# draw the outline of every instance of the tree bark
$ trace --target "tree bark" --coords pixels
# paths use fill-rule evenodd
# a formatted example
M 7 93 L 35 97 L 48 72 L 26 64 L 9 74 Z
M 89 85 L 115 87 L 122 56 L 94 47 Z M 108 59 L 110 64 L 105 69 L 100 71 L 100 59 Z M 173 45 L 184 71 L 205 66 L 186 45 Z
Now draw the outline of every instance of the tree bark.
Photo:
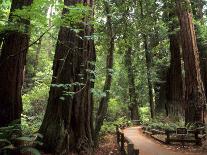
M 105 9 L 107 16 L 107 21 L 106 25 L 107 29 L 107 36 L 109 41 L 107 53 L 106 73 L 106 78 L 103 90 L 103 92 L 105 95 L 101 98 L 96 118 L 95 135 L 95 141 L 97 141 L 101 127 L 103 124 L 104 119 L 107 113 L 109 98 L 110 100 L 110 90 L 112 82 L 113 69 L 114 55 L 115 46 L 114 39 L 115 36 L 114 35 L 112 21 L 110 14 L 110 7 L 108 3 L 109 2 L 104 2 Z
M 170 67 L 168 72 L 167 81 L 167 103 L 168 114 L 171 116 L 178 116 L 183 114 L 184 113 L 183 108 L 184 108 L 183 101 L 183 96 L 184 92 L 183 83 L 182 71 L 181 60 L 181 50 L 180 37 L 179 33 L 181 33 L 175 30 L 179 27 L 179 24 L 176 18 L 176 10 L 174 9 L 172 9 L 174 5 L 174 2 L 171 1 L 167 6 L 170 11 L 168 12 L 168 16 L 169 20 L 172 20 L 169 25 L 169 29 L 170 35 L 169 33 L 170 47 L 171 58 L 170 61 Z
M 207 49 L 207 45 L 205 44 L 200 36 L 202 32 L 199 31 L 200 29 L 200 23 L 202 26 L 203 25 L 205 24 L 204 17 L 203 19 L 204 15 L 203 9 L 205 4 L 204 0 L 193 0 L 191 1 L 193 14 L 196 20 L 200 22 L 199 24 L 195 23 L 195 28 L 197 39 L 198 48 L 200 57 L 200 62 L 201 74 L 204 86 L 205 92 L 206 97 L 207 95 L 207 55 L 206 53 Z
M 167 81 L 167 90 L 168 114 L 172 116 L 177 116 L 183 112 L 182 110 L 183 106 L 183 84 L 182 77 L 181 58 L 181 52 L 180 50 L 179 35 L 177 31 L 176 34 L 173 34 L 169 35 L 170 43 L 170 51 L 171 55 L 170 66 Z M 173 30 L 175 30 L 174 28 Z
M 74 151 L 79 153 L 83 152 L 87 153 L 93 146 L 93 114 L 92 116 L 93 108 L 93 101 L 91 89 L 94 87 L 94 73 L 95 49 L 93 40 L 86 37 L 92 35 L 93 29 L 88 22 L 89 18 L 85 17 L 83 23 L 76 24 L 81 31 L 79 33 L 75 32 L 72 28 L 62 27 L 60 29 L 58 37 L 53 65 L 53 77 L 49 95 L 48 103 L 43 122 L 40 129 L 40 133 L 44 136 L 43 141 L 45 150 L 54 154 L 65 154 L 69 151 Z M 93 6 L 93 1 L 77 1 L 65 0 L 64 3 L 68 6 L 74 5 L 77 3 L 82 3 L 91 7 Z M 67 10 L 63 10 L 63 14 L 67 12 Z
M 24 26 L 25 30 L 25 32 L 21 32 L 17 30 L 12 30 L 8 31 L 4 37 L 0 59 L 0 107 L 1 111 L 0 116 L 0 126 L 5 126 L 14 121 L 18 120 L 18 122 L 20 122 L 22 110 L 22 102 L 21 93 L 23 82 L 23 74 L 26 61 L 26 54 L 28 49 L 29 43 L 29 37 L 28 30 L 29 24 L 30 24 L 28 20 L 21 19 L 20 18 L 16 24 L 17 28 L 20 25 Z M 31 5 L 32 1 L 33 0 L 13 0 L 12 3 L 10 13 L 9 22 L 13 20 L 12 14 L 15 10 L 16 9 L 21 9 L 22 7 Z
M 139 120 L 139 115 L 138 108 L 139 104 L 137 99 L 136 88 L 135 81 L 135 77 L 133 69 L 132 60 L 132 49 L 130 46 L 127 51 L 125 53 L 125 64 L 127 69 L 128 75 L 129 94 L 130 102 L 129 108 L 131 115 L 131 120 Z
M 192 20 L 192 14 L 190 11 L 189 7 L 190 5 L 189 0 L 177 0 L 176 3 L 177 10 L 180 23 L 181 35 L 182 48 L 184 64 L 185 74 L 185 119 L 186 123 L 203 122 L 204 122 L 204 105 L 206 104 L 206 100 L 205 95 L 203 84 L 201 78 L 199 62 L 199 55 L 197 45 L 195 32 L 194 27 Z

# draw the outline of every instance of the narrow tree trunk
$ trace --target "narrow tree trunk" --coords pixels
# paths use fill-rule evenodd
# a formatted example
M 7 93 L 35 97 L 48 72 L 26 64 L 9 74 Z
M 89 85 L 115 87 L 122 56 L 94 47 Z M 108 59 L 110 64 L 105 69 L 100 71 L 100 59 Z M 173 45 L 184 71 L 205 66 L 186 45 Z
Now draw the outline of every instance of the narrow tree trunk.
M 15 120 L 19 120 L 19 122 L 21 118 L 22 106 L 22 102 L 21 93 L 23 82 L 23 74 L 24 68 L 26 61 L 26 54 L 28 49 L 29 41 L 29 37 L 28 32 L 20 32 L 16 30 L 11 31 L 13 30 L 7 32 L 7 33 L 4 37 L 0 59 L 0 107 L 1 111 L 0 116 L 0 126 L 5 126 L 14 121 Z M 12 2 L 11 11 L 10 15 L 9 20 L 12 21 L 12 13 L 16 9 L 20 9 L 24 6 L 26 6 L 31 5 L 32 1 L 33 0 L 23 0 L 21 1 L 17 0 L 13 0 Z M 29 21 L 22 19 L 18 21 L 17 26 L 22 25 L 25 27 L 26 31 L 28 31 Z
M 96 118 L 95 135 L 95 141 L 97 141 L 101 127 L 103 124 L 104 119 L 107 113 L 109 98 L 110 100 L 110 90 L 112 82 L 113 66 L 115 45 L 114 40 L 114 34 L 113 30 L 112 21 L 110 14 L 110 7 L 108 3 L 106 1 L 104 4 L 106 13 L 107 15 L 107 32 L 109 43 L 108 48 L 106 70 L 106 78 L 103 90 L 104 95 L 105 94 L 101 99 L 100 101 L 98 110 Z
M 37 45 L 35 59 L 35 63 L 34 67 L 37 69 L 39 62 L 39 57 L 41 49 L 42 42 L 42 38 L 38 41 Z
M 93 114 L 92 116 L 93 108 L 93 100 L 91 90 L 94 85 L 94 75 L 92 74 L 94 69 L 95 53 L 94 44 L 93 40 L 88 38 L 87 36 L 92 36 L 93 30 L 88 21 L 88 17 L 84 17 L 84 24 L 79 23 L 77 28 L 82 29 L 78 34 L 72 29 L 74 28 L 60 27 L 53 65 L 53 77 L 49 95 L 48 103 L 43 122 L 40 129 L 40 133 L 44 136 L 43 141 L 45 150 L 54 154 L 65 154 L 69 151 L 74 151 L 79 153 L 83 152 L 87 153 L 93 146 Z M 76 4 L 77 1 L 65 0 L 65 5 L 70 6 Z M 84 3 L 84 5 L 93 6 L 93 2 L 78 1 Z M 68 12 L 65 9 L 63 13 Z
M 145 36 L 143 36 L 144 42 L 144 46 L 146 59 L 147 73 L 148 88 L 148 92 L 149 98 L 150 108 L 151 118 L 153 119 L 155 115 L 155 111 L 153 97 L 153 89 L 152 78 L 151 73 L 152 61 L 152 57 L 150 52 L 149 51 L 147 37 Z
M 203 122 L 204 122 L 204 114 L 203 116 L 204 108 L 205 103 L 206 105 L 206 101 L 205 94 L 203 84 L 201 78 L 199 63 L 199 56 L 196 39 L 195 33 L 194 26 L 192 22 L 192 13 L 191 13 L 189 8 L 190 4 L 188 0 L 177 0 L 176 3 L 181 30 L 181 38 L 183 55 L 185 74 L 185 119 L 186 123 Z
M 151 118 L 153 119 L 155 115 L 155 108 L 153 98 L 153 87 L 151 74 L 152 60 L 152 56 L 149 50 L 148 40 L 148 36 L 147 35 L 143 33 L 142 35 L 144 46 L 145 53 L 146 59 L 147 74 L 148 88 L 149 101 L 150 105 L 150 110 Z M 143 20 L 144 16 L 143 4 L 142 0 L 139 1 L 140 5 L 141 13 L 141 17 Z
M 128 75 L 129 94 L 130 99 L 130 103 L 129 107 L 131 114 L 131 120 L 139 120 L 138 103 L 137 95 L 136 92 L 135 77 L 133 69 L 132 60 L 132 49 L 133 48 L 129 47 L 125 54 L 125 64 L 127 69 Z

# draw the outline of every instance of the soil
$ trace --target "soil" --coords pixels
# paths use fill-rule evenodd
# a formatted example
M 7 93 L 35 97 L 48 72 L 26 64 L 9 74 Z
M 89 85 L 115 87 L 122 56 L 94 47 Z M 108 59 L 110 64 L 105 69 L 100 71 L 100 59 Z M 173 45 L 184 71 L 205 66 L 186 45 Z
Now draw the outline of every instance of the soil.
M 99 144 L 99 148 L 95 151 L 95 155 L 120 155 L 118 148 L 118 146 L 116 142 L 116 138 L 115 135 L 109 134 L 107 135 L 102 137 Z

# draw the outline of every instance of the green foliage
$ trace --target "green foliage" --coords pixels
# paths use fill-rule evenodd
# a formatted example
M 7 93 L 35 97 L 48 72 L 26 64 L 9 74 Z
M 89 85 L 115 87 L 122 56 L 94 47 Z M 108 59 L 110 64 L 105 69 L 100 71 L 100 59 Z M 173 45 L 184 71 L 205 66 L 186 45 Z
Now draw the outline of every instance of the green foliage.
M 132 124 L 128 118 L 126 117 L 119 117 L 117 120 L 113 121 L 104 121 L 104 125 L 103 123 L 101 130 L 101 134 L 104 135 L 110 133 L 111 133 L 111 134 L 116 132 L 116 128 L 117 124 L 119 126 L 128 126 L 132 125 Z
M 12 124 L 6 127 L 1 127 L 0 130 L 0 154 L 14 154 L 15 150 L 16 151 L 20 150 L 20 152 L 29 152 L 35 155 L 40 155 L 40 152 L 36 149 L 33 147 L 36 145 L 42 145 L 42 143 L 36 139 L 41 139 L 42 137 L 42 135 L 38 134 L 38 133 L 31 136 L 22 136 L 21 130 L 21 126 L 18 124 L 12 123 Z M 21 145 L 18 144 L 21 142 Z M 12 151 L 13 153 L 11 153 Z
M 150 121 L 150 108 L 146 106 L 147 107 L 140 107 L 139 109 L 140 119 L 143 124 L 144 124 Z
M 0 139 L 5 140 L 5 139 L 8 140 L 12 139 L 21 135 L 21 131 L 20 126 L 19 124 L 12 124 L 6 127 L 1 127 L 0 130 Z
M 169 119 L 168 119 L 156 118 L 158 119 L 151 120 L 147 122 L 144 123 L 145 127 L 146 125 L 148 130 L 154 129 L 163 130 L 163 131 L 168 130 L 174 131 L 177 129 L 175 128 L 185 127 L 185 125 L 184 121 L 181 120 L 177 121 L 173 121 Z
M 41 138 L 43 137 L 39 134 L 38 134 L 31 136 L 21 136 L 21 132 L 19 127 L 17 128 L 18 125 L 13 125 L 15 126 L 11 126 L 0 128 L 0 154 L 13 154 L 18 151 L 19 151 L 22 153 L 30 153 L 34 155 L 40 155 L 40 153 L 34 146 L 38 144 L 38 145 L 42 145 L 42 143 L 37 140 L 37 138 Z M 21 143 L 21 145 L 17 144 L 20 143 Z
M 94 39 L 96 46 L 96 62 L 87 62 L 96 66 L 96 71 L 90 70 L 85 71 L 91 75 L 96 76 L 96 79 L 89 79 L 95 83 L 95 88 L 91 90 L 93 94 L 95 105 L 95 109 L 94 113 L 96 113 L 100 98 L 107 95 L 102 91 L 105 80 L 106 66 L 106 54 L 108 46 L 108 42 L 106 26 L 106 14 L 103 5 L 103 0 L 97 0 L 95 4 L 95 19 L 89 19 L 92 12 L 91 8 L 82 4 L 77 4 L 73 6 L 64 6 L 63 1 L 43 0 L 34 0 L 31 6 L 24 7 L 23 9 L 17 9 L 13 14 L 13 20 L 7 23 L 11 4 L 10 0 L 0 0 L 0 34 L 6 30 L 16 30 L 25 32 L 25 26 L 18 23 L 19 19 L 27 19 L 31 23 L 29 31 L 31 35 L 31 43 L 39 39 L 42 47 L 38 47 L 38 43 L 34 44 L 29 50 L 27 56 L 26 75 L 23 93 L 23 101 L 24 111 L 22 117 L 22 122 L 21 126 L 23 133 L 29 134 L 34 133 L 39 129 L 44 113 L 48 98 L 48 93 L 51 86 L 63 89 L 63 95 L 58 99 L 63 100 L 68 96 L 73 96 L 75 92 L 69 90 L 75 86 L 83 87 L 84 83 L 77 82 L 68 84 L 62 83 L 50 85 L 52 76 L 52 64 L 55 48 L 57 41 L 58 32 L 60 26 L 70 27 L 71 30 L 78 33 L 82 30 L 79 23 L 86 25 L 93 24 L 95 32 L 92 36 L 85 36 L 86 39 Z M 135 75 L 135 83 L 137 98 L 139 102 L 139 112 L 141 117 L 141 121 L 150 128 L 173 130 L 184 125 L 182 121 L 176 121 L 159 118 L 152 120 L 150 118 L 150 112 L 149 105 L 147 73 L 145 51 L 143 34 L 147 36 L 148 40 L 149 51 L 152 57 L 152 65 L 149 72 L 152 76 L 153 88 L 158 81 L 163 81 L 162 72 L 168 70 L 170 63 L 169 40 L 169 34 L 174 34 L 178 29 L 174 32 L 170 32 L 169 28 L 169 24 L 177 22 L 177 18 L 170 19 L 166 19 L 165 14 L 172 10 L 164 7 L 164 1 L 160 1 L 150 0 L 142 1 L 142 5 L 136 1 L 128 0 L 126 1 L 108 0 L 111 10 L 112 24 L 115 36 L 115 43 L 114 66 L 113 70 L 108 70 L 113 76 L 113 80 L 110 92 L 110 97 L 108 111 L 104 123 L 101 130 L 102 134 L 115 132 L 115 125 L 121 125 L 129 123 L 128 118 L 130 114 L 129 110 L 129 106 L 132 102 L 129 96 L 129 89 L 128 74 L 125 63 L 125 55 L 126 51 L 130 46 L 132 49 L 132 68 Z M 194 20 L 196 25 L 199 41 L 205 52 L 207 34 L 206 17 L 201 21 Z M 17 130 L 10 127 L 7 134 L 10 135 L 10 131 Z M 90 22 L 83 21 L 83 17 L 87 17 Z M 62 18 L 62 9 L 66 12 Z M 188 128 L 193 128 L 194 125 L 187 125 Z M 47 32 L 43 37 L 39 38 L 44 32 Z M 6 137 L 4 142 L 10 144 Z M 0 131 L 0 137 L 4 135 Z M 37 50 L 40 50 L 38 55 Z M 23 140 L 28 139 L 24 137 Z
M 9 15 L 11 2 L 7 0 L 2 0 L 2 3 L 0 0 L 0 35 L 1 33 L 4 29 L 5 27 L 6 22 L 7 24 L 7 19 Z

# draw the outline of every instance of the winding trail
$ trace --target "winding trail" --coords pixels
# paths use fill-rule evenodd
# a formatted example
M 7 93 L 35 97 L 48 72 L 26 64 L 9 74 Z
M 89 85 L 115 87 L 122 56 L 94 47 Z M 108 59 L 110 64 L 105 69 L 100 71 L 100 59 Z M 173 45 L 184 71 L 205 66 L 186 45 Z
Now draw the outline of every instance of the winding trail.
M 124 130 L 124 134 L 126 138 L 127 136 L 134 144 L 135 148 L 138 148 L 140 152 L 140 155 L 207 155 L 207 153 L 198 153 L 182 152 L 179 149 L 179 152 L 173 149 L 166 145 L 162 145 L 157 142 L 151 138 L 148 137 L 143 134 L 142 131 L 141 127 L 132 127 Z

